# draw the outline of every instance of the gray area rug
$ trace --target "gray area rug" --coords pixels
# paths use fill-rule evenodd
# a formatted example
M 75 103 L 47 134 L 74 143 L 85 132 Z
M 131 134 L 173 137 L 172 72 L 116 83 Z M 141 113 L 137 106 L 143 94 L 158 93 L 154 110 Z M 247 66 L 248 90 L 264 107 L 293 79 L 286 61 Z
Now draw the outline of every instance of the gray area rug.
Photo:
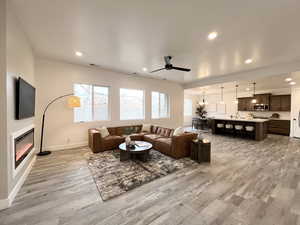
M 96 154 L 88 153 L 86 156 L 88 162 L 88 166 L 92 173 L 92 175 L 96 184 L 102 199 L 105 201 L 120 195 L 128 191 L 154 180 L 167 175 L 196 163 L 188 158 L 184 158 L 179 160 L 174 159 L 154 150 L 150 150 L 150 159 L 148 162 L 134 161 L 130 161 L 120 162 L 119 155 L 119 150 L 112 151 L 107 151 Z

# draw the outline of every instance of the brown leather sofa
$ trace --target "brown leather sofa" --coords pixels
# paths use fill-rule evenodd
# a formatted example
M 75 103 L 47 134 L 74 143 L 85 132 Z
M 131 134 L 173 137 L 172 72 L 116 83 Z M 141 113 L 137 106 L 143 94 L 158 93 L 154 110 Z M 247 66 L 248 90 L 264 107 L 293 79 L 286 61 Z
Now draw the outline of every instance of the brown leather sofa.
M 113 127 L 107 128 L 110 134 L 110 135 L 102 139 L 100 132 L 96 128 L 92 128 L 88 130 L 89 142 L 89 146 L 94 153 L 102 152 L 106 150 L 110 150 L 117 149 L 120 144 L 125 141 L 126 135 L 130 135 L 132 140 L 137 140 L 146 141 L 152 143 L 155 150 L 159 151 L 164 154 L 177 159 L 179 158 L 186 157 L 190 155 L 190 149 L 192 140 L 196 138 L 198 134 L 187 132 L 178 136 L 173 135 L 174 131 L 173 129 L 165 128 L 157 126 L 151 126 L 151 132 L 141 132 L 142 125 L 134 125 L 132 126 Z

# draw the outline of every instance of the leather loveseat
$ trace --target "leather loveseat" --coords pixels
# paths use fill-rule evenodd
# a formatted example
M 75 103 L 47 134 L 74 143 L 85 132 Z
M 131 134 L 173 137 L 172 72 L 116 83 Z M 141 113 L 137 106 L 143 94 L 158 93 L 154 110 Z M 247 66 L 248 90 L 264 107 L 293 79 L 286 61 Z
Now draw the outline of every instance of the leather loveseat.
M 102 152 L 106 150 L 110 150 L 117 149 L 120 144 L 125 141 L 125 137 L 129 134 L 132 140 L 138 140 L 145 141 L 149 142 L 153 144 L 153 149 L 157 150 L 164 154 L 177 159 L 179 158 L 186 157 L 190 155 L 190 149 L 192 140 L 196 138 L 198 134 L 187 132 L 177 136 L 173 135 L 174 131 L 173 129 L 165 128 L 158 126 L 151 126 L 151 132 L 141 132 L 142 128 L 142 125 L 132 125 L 134 126 L 111 127 L 107 128 L 109 132 L 109 136 L 102 138 L 100 133 L 97 128 L 92 128 L 88 130 L 89 142 L 89 146 L 94 153 Z

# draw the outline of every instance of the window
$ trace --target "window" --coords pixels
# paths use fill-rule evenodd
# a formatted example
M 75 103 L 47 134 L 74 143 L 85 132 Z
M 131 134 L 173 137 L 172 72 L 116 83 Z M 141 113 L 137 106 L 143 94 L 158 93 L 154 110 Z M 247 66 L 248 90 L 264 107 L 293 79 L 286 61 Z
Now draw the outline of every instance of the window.
M 184 99 L 184 116 L 192 116 L 193 112 L 192 111 L 193 109 L 192 104 L 192 100 L 190 99 Z
M 168 118 L 169 116 L 169 97 L 167 94 L 163 93 L 156 92 L 152 92 L 152 117 L 153 119 L 164 118 Z
M 120 91 L 120 119 L 123 120 L 143 120 L 145 117 L 144 95 L 144 91 L 142 90 L 128 89 L 121 88 Z
M 105 87 L 92 85 L 80 84 L 74 84 L 74 95 L 80 97 L 81 107 L 77 108 L 74 108 L 74 122 L 85 122 L 94 121 L 109 120 L 109 87 Z

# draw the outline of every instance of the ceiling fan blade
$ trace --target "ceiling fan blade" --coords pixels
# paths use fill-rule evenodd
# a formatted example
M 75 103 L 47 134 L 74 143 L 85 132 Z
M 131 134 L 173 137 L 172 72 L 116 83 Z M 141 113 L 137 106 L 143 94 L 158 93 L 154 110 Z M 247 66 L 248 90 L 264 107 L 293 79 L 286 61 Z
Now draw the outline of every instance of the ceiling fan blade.
M 168 64 L 172 64 L 170 62 L 172 58 L 171 56 L 164 56 L 165 64 L 170 65 Z
M 158 69 L 156 70 L 150 72 L 153 73 L 163 70 L 165 70 L 165 68 L 160 68 L 162 69 Z
M 173 67 L 171 68 L 177 70 L 182 71 L 189 72 L 192 70 L 190 69 L 178 67 Z

